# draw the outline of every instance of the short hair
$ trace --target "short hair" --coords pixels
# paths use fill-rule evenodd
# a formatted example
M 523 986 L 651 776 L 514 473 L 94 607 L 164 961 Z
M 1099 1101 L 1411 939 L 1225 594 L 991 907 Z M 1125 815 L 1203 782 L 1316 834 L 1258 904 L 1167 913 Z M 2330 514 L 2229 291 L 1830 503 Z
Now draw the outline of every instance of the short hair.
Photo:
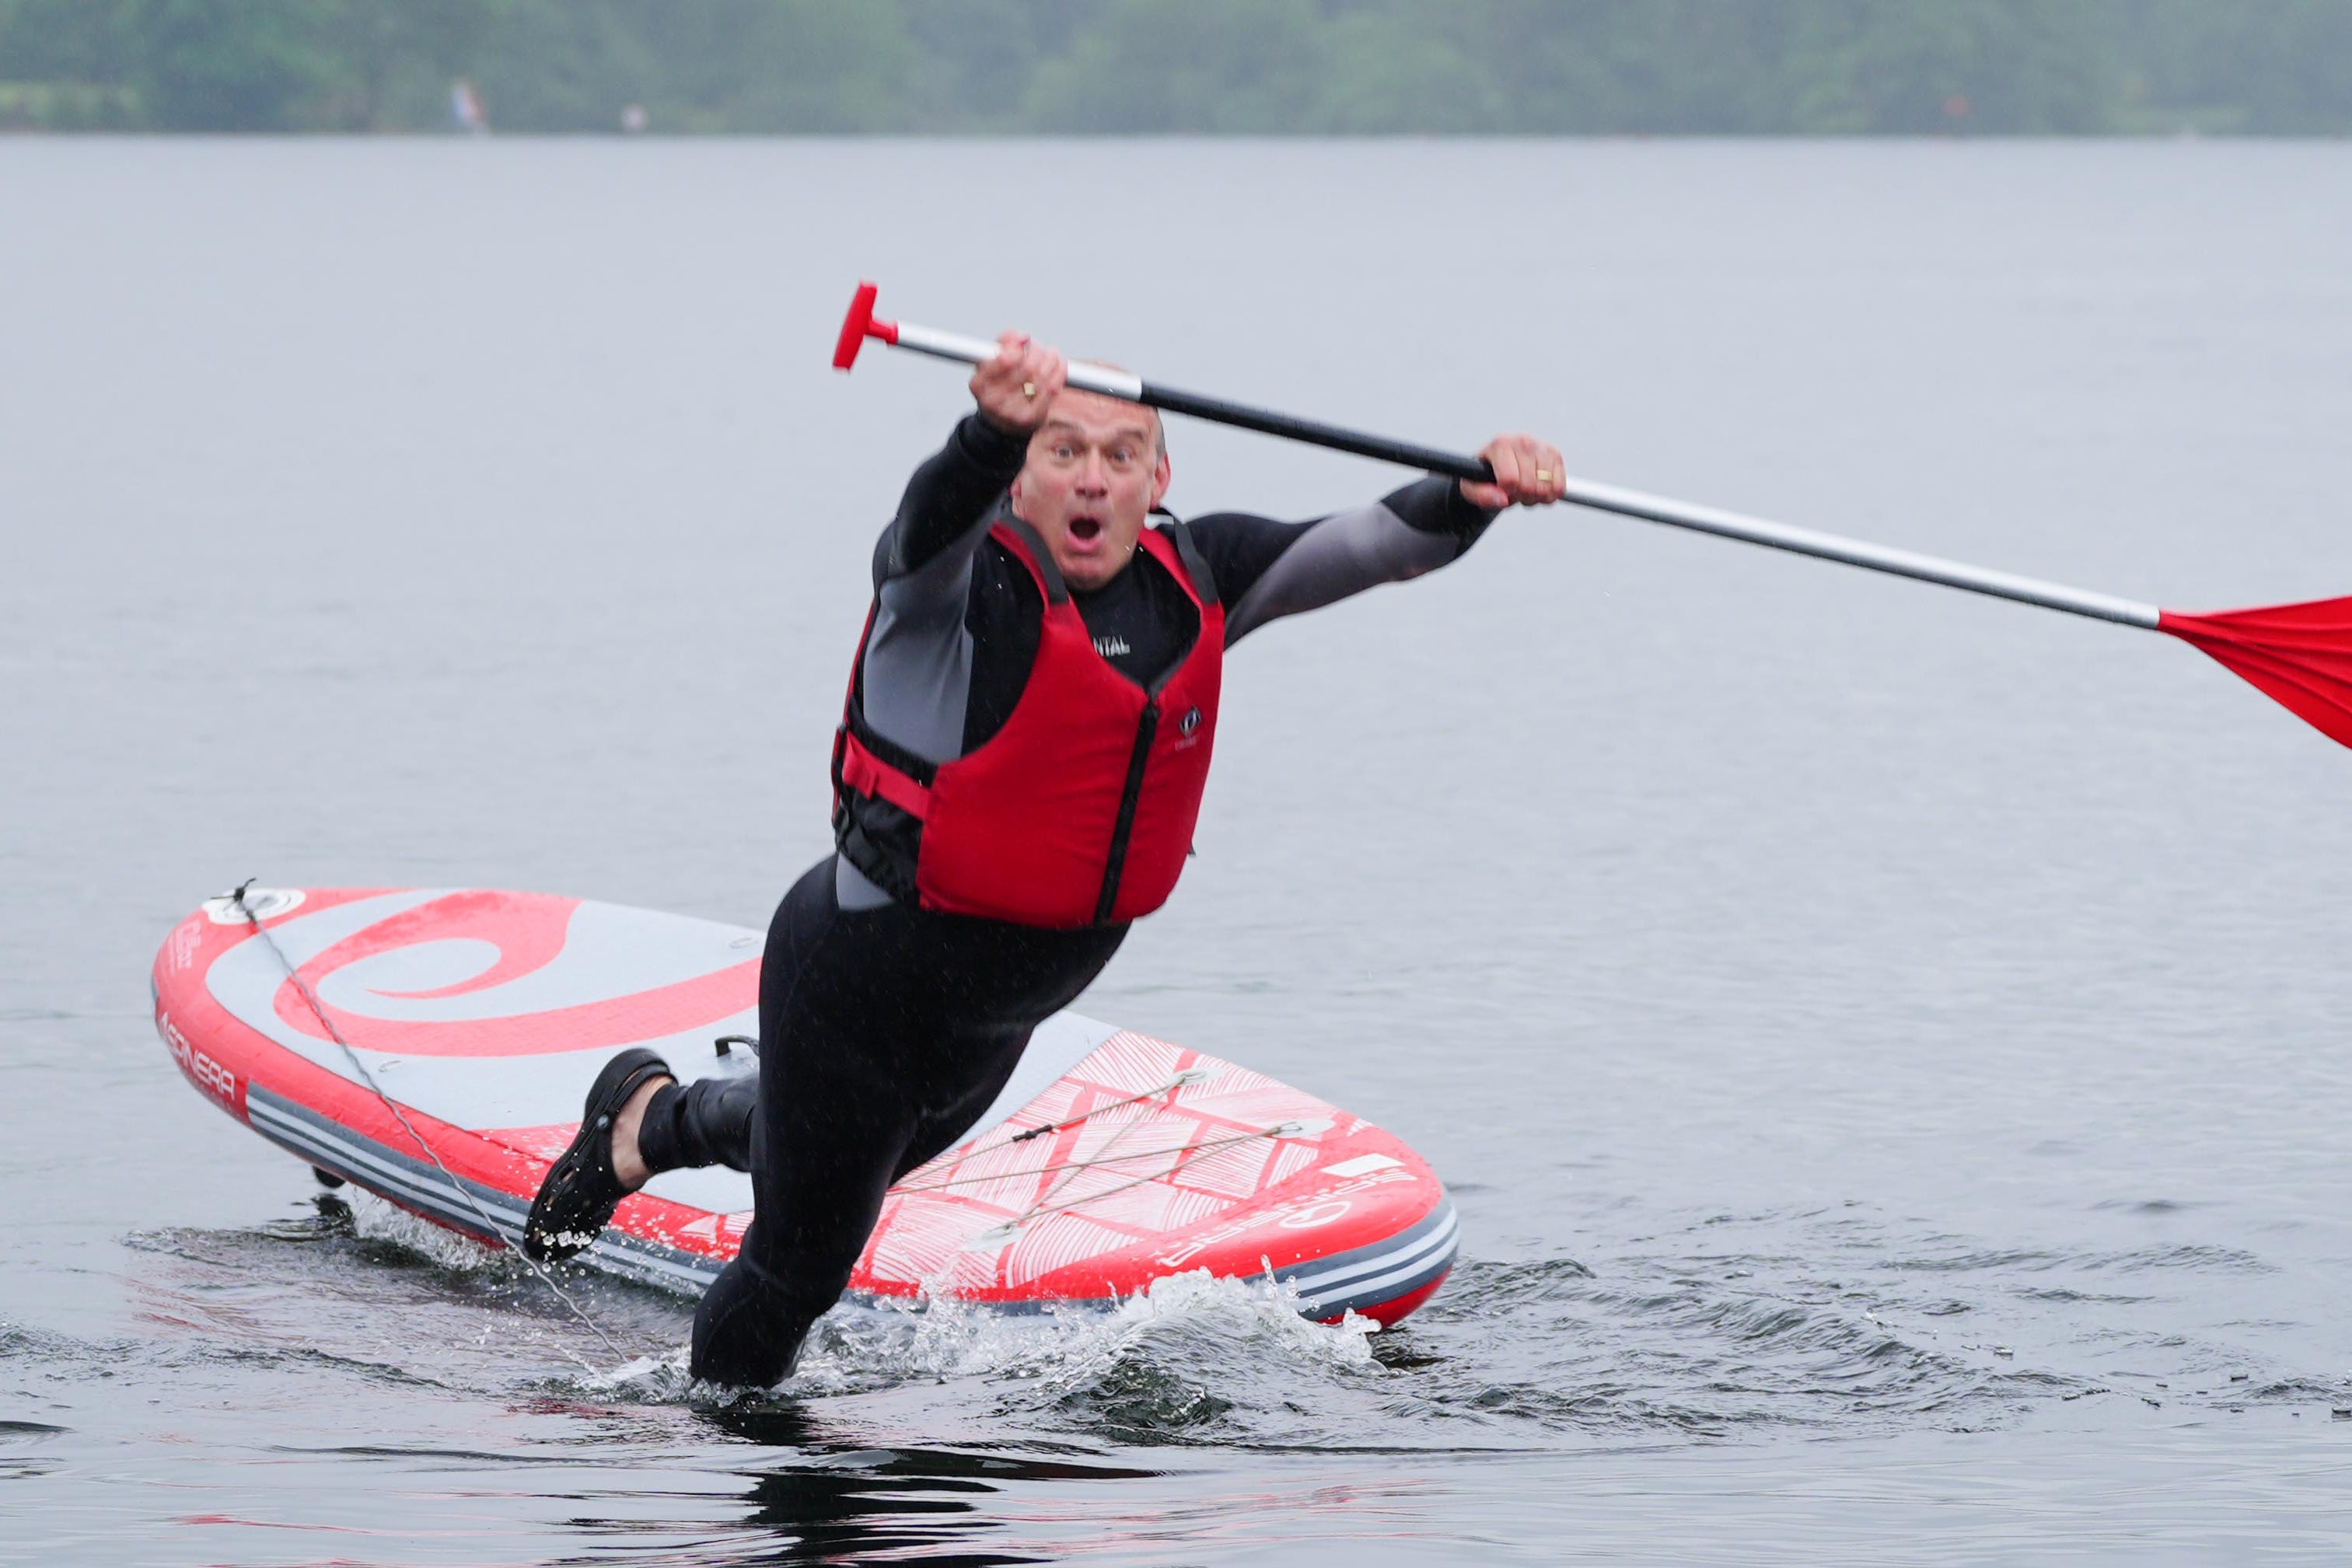
M 1138 403 L 1150 416 L 1154 434 L 1157 452 L 1160 456 L 1166 457 L 1169 452 L 1164 418 L 1160 410 L 1147 403 Z M 1125 366 L 1107 360 L 1089 360 L 1082 361 L 1072 361 L 1073 364 L 1081 362 L 1131 376 L 1137 374 Z M 1092 393 L 1098 396 L 1109 396 L 1104 393 Z M 1130 401 L 1115 398 L 1111 401 Z M 1083 392 L 1090 389 L 1079 388 Z

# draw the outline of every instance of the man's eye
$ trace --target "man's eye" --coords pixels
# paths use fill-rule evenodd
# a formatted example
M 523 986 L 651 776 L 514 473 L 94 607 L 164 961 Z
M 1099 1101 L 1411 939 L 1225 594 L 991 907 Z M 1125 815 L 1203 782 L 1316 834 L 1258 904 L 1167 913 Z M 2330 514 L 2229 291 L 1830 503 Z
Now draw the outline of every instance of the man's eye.
M 1076 455 L 1075 449 L 1067 444 L 1058 444 L 1052 448 L 1053 455 L 1058 461 L 1071 461 Z

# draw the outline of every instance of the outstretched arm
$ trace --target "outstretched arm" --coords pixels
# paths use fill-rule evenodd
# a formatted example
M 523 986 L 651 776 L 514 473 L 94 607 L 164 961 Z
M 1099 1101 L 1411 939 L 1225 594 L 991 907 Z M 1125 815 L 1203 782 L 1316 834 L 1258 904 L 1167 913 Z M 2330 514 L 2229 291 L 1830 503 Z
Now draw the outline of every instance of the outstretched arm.
M 1433 476 L 1396 490 L 1375 505 L 1299 523 L 1282 523 L 1242 514 L 1218 514 L 1194 520 L 1192 531 L 1209 562 L 1226 608 L 1227 646 L 1271 620 L 1316 609 L 1381 583 L 1405 580 L 1456 559 L 1482 535 L 1500 509 L 1511 504 L 1541 505 L 1559 500 L 1566 477 L 1558 451 L 1527 436 L 1502 436 L 1480 453 L 1497 471 L 1495 485 L 1479 485 Z

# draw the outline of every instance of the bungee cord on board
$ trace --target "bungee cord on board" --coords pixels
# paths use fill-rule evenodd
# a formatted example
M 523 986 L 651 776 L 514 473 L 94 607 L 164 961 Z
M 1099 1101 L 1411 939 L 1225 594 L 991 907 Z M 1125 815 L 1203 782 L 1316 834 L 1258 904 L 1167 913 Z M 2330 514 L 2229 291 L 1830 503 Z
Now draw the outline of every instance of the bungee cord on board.
M 1170 1155 L 1180 1156 L 1168 1169 L 1145 1176 L 1144 1181 L 1172 1175 L 1191 1161 L 1187 1157 L 1264 1138 L 1286 1136 L 1299 1131 L 1299 1124 L 1287 1122 L 1224 1137 L 1118 1155 L 1105 1154 L 1029 1169 L 949 1178 L 930 1182 L 902 1184 L 892 1190 L 901 1193 L 929 1192 L 1112 1166 L 1129 1166 L 1137 1162 Z
M 1213 1142 L 1115 1155 L 1110 1152 L 1139 1123 L 1132 1120 L 1121 1125 L 1091 1156 L 1031 1170 L 910 1184 L 895 1189 L 909 1193 L 940 1190 L 1024 1176 L 1055 1176 L 1027 1210 L 982 1233 L 980 1240 L 1014 1233 L 1033 1219 L 1076 1208 L 1144 1183 L 1171 1176 L 1187 1163 L 1185 1156 L 1213 1148 L 1295 1131 L 1295 1124 L 1289 1123 Z M 1206 1082 L 1214 1074 L 1205 1067 L 1186 1068 L 1160 1084 L 1019 1133 L 959 1158 L 957 1165 L 1072 1128 L 1095 1117 L 1167 1095 L 1171 1105 L 1178 1091 Z M 1051 1202 L 1084 1170 L 1106 1165 L 1120 1165 L 1170 1155 L 1179 1156 L 1166 1170 L 1151 1172 L 1114 1187 L 1057 1205 Z
M 541 1265 L 530 1258 L 485 1207 L 474 1193 L 447 1166 L 398 1104 L 386 1094 L 362 1060 L 328 1016 L 323 1006 L 248 902 L 247 895 L 257 879 L 249 877 L 228 894 L 251 928 L 278 960 L 286 976 L 329 1036 L 341 1050 L 360 1081 L 370 1089 L 457 1195 L 482 1222 L 483 1228 L 526 1267 L 614 1356 L 626 1362 L 631 1357 Z M 596 1370 L 582 1359 L 583 1368 Z
M 1021 1144 L 1056 1133 L 1101 1114 L 1167 1094 L 1172 1096 L 1179 1089 L 1206 1082 L 1212 1075 L 1208 1070 L 1196 1067 L 1180 1072 L 1165 1082 L 1148 1090 L 1091 1108 L 1084 1113 L 1024 1131 L 1006 1139 L 999 1147 Z
M 1020 1228 L 1035 1219 L 1060 1213 L 1073 1212 L 1093 1203 L 1145 1184 L 1171 1176 L 1194 1160 L 1180 1157 L 1167 1170 L 1148 1172 L 1113 1186 L 1055 1204 L 1050 1200 L 1076 1179 L 1075 1174 L 1064 1176 L 1026 1212 L 997 1228 L 1001 1230 Z M 1265 1138 L 1288 1135 L 1300 1131 L 1298 1123 L 1284 1123 L 1255 1132 L 1195 1145 L 1181 1152 L 1194 1157 L 1213 1148 Z M 1072 1171 L 1104 1163 L 1099 1159 L 1076 1163 Z
M 1151 1171 L 1112 1186 L 1056 1204 L 1050 1200 L 1076 1178 L 1066 1175 L 1026 1210 L 989 1228 L 973 1239 L 976 1242 L 993 1244 L 1009 1242 L 1033 1221 L 1060 1214 L 1073 1213 L 1099 1201 L 1153 1181 L 1166 1179 L 1192 1162 L 1181 1157 L 1166 1170 Z M 1269 1137 L 1284 1136 L 1300 1130 L 1297 1124 L 1282 1124 L 1264 1130 L 1189 1146 L 1179 1153 L 1201 1154 L 1210 1149 Z M 1086 1169 L 1105 1163 L 1099 1158 L 1056 1169 Z
M 1034 1169 L 946 1178 L 896 1188 L 908 1193 L 933 1191 L 1034 1176 L 1055 1176 L 1027 1209 L 982 1232 L 979 1240 L 1007 1239 L 1034 1220 L 1076 1210 L 1147 1183 L 1168 1178 L 1209 1152 L 1264 1139 L 1294 1135 L 1307 1130 L 1301 1123 L 1288 1121 L 1245 1132 L 1168 1147 L 1114 1154 L 1118 1142 L 1142 1123 L 1131 1120 L 1119 1127 L 1093 1155 Z M 1204 1081 L 1210 1074 L 1197 1068 L 1179 1074 L 1171 1082 L 1012 1137 L 978 1154 L 1006 1148 L 1045 1133 L 1070 1127 L 1095 1116 Z M 1056 1203 L 1053 1200 L 1069 1188 L 1081 1172 L 1105 1166 L 1131 1166 L 1135 1162 L 1172 1156 L 1167 1168 L 1150 1170 L 1114 1186 Z

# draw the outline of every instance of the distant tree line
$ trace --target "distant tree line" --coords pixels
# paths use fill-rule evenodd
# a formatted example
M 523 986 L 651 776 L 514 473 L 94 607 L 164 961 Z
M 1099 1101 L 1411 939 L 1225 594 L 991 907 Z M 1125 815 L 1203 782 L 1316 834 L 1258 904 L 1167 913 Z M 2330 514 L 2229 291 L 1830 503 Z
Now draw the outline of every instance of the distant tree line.
M 443 130 L 467 120 L 505 131 L 1042 133 L 1365 134 L 2345 133 L 2352 131 L 2352 0 L 0 0 L 0 126 L 53 130 L 375 132 Z

